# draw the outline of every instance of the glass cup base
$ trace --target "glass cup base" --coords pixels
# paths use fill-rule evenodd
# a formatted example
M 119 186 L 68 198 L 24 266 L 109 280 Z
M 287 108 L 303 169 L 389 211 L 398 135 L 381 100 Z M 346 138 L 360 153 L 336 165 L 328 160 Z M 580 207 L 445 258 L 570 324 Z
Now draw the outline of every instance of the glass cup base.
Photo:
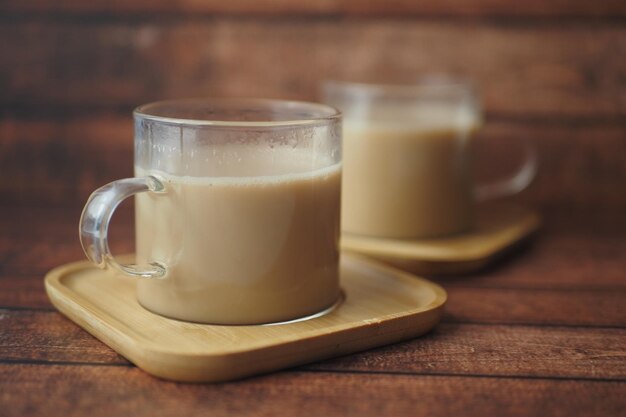
M 316 313 L 306 316 L 290 320 L 285 321 L 268 323 L 259 325 L 263 326 L 274 326 L 294 323 L 306 321 L 325 316 L 329 314 L 339 307 L 344 302 L 346 297 L 344 291 L 340 290 L 339 296 L 335 302 L 329 307 Z
M 339 307 L 345 300 L 346 296 L 344 291 L 340 290 L 339 294 L 336 300 L 333 304 L 326 308 L 313 314 L 284 321 L 264 323 L 244 324 L 230 324 L 218 323 L 202 322 L 182 319 L 168 316 L 164 314 L 157 312 L 146 306 L 138 300 L 139 305 L 146 310 L 152 313 L 171 320 L 174 320 L 185 323 L 191 323 L 215 326 L 274 326 L 294 323 L 306 321 L 321 317 L 329 314 Z

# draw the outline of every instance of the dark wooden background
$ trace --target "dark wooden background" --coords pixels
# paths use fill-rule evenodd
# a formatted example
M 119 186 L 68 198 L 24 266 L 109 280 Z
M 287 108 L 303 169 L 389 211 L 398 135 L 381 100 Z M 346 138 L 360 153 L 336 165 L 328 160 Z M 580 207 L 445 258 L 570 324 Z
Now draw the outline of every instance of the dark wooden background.
M 625 415 L 626 375 L 626 1 L 540 0 L 514 1 L 482 0 L 379 1 L 337 0 L 303 1 L 131 0 L 119 1 L 0 0 L 0 415 L 184 415 L 192 412 L 263 415 Z M 46 298 L 41 281 L 45 271 L 61 263 L 83 258 L 75 229 L 83 202 L 94 188 L 114 179 L 132 175 L 132 107 L 152 100 L 188 96 L 254 96 L 315 100 L 319 82 L 326 78 L 403 79 L 439 72 L 470 76 L 480 84 L 486 116 L 479 176 L 504 172 L 512 163 L 511 149 L 523 141 L 531 141 L 539 151 L 542 169 L 534 185 L 517 199 L 542 211 L 546 225 L 534 244 L 488 270 L 467 276 L 439 280 L 451 295 L 444 321 L 432 334 L 414 341 L 237 383 L 209 386 L 166 383 L 149 377 L 55 312 Z M 132 219 L 128 204 L 115 221 L 116 250 L 132 250 Z

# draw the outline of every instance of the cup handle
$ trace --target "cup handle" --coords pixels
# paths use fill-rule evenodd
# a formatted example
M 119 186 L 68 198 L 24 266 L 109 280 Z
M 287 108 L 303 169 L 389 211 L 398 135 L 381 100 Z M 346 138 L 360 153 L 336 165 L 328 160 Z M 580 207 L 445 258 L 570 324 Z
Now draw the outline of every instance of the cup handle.
M 165 276 L 166 270 L 164 266 L 152 261 L 149 265 L 136 265 L 132 264 L 124 265 L 117 263 L 110 251 L 108 243 L 108 227 L 113 214 L 118 205 L 125 199 L 137 193 L 146 192 L 165 193 L 164 183 L 154 176 L 137 178 L 130 178 L 114 181 L 94 191 L 89 198 L 84 208 L 80 219 L 79 228 L 80 241 L 83 249 L 88 258 L 99 267 L 105 269 L 109 267 L 133 277 L 158 278 Z
M 532 182 L 536 175 L 538 167 L 538 162 L 537 153 L 534 147 L 530 143 L 525 143 L 524 150 L 524 161 L 518 170 L 513 174 L 506 178 L 480 184 L 474 185 L 474 195 L 477 201 L 483 201 L 506 196 L 516 194 L 522 191 Z

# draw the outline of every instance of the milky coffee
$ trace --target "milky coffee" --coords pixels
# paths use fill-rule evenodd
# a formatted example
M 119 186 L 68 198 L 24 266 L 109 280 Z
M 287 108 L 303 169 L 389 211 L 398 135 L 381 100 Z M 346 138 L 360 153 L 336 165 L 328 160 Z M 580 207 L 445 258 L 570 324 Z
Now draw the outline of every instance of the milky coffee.
M 288 320 L 315 313 L 333 304 L 338 296 L 338 253 L 341 165 L 328 166 L 328 161 L 312 159 L 310 152 L 288 148 L 262 149 L 233 146 L 197 157 L 197 167 L 186 167 L 188 172 L 203 172 L 203 177 L 174 177 L 155 170 L 146 171 L 136 166 L 136 176 L 160 174 L 165 181 L 167 190 L 166 194 L 143 193 L 136 197 L 136 230 L 138 262 L 155 261 L 166 265 L 167 275 L 162 279 L 143 279 L 138 281 L 138 300 L 146 308 L 163 315 L 181 320 L 227 324 L 274 322 Z
M 383 122 L 374 121 L 353 123 L 344 121 L 344 135 L 342 207 L 342 230 L 348 233 L 389 238 L 418 238 L 440 236 L 466 231 L 473 222 L 474 200 L 472 193 L 469 140 L 477 128 L 473 121 L 457 117 L 445 108 L 415 117 L 410 115 L 396 117 L 397 121 Z

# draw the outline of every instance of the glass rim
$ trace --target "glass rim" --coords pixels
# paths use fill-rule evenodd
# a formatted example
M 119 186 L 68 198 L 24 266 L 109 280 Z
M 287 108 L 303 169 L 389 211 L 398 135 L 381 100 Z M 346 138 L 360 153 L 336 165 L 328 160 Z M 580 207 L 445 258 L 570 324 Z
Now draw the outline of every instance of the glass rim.
M 431 94 L 439 92 L 454 92 L 456 91 L 466 93 L 475 91 L 476 85 L 472 79 L 462 77 L 442 76 L 440 77 L 435 76 L 415 79 L 415 82 L 397 83 L 377 83 L 361 82 L 330 79 L 323 81 L 322 88 L 326 91 L 331 88 L 338 92 L 346 94 L 389 95 L 408 96 L 422 94 Z
M 156 101 L 140 105 L 133 110 L 133 116 L 148 120 L 174 125 L 218 127 L 245 127 L 268 128 L 317 125 L 341 119 L 342 115 L 338 109 L 329 105 L 313 102 L 293 100 L 255 98 L 230 98 L 208 97 L 198 97 L 194 98 L 172 99 Z M 301 108 L 305 109 L 318 110 L 321 115 L 304 118 L 296 118 L 289 120 L 246 121 L 228 120 L 214 120 L 163 116 L 150 113 L 150 109 L 160 106 L 195 102 L 199 103 L 228 104 L 254 105 L 265 104 L 269 110 L 272 105 L 283 105 L 294 109 Z

